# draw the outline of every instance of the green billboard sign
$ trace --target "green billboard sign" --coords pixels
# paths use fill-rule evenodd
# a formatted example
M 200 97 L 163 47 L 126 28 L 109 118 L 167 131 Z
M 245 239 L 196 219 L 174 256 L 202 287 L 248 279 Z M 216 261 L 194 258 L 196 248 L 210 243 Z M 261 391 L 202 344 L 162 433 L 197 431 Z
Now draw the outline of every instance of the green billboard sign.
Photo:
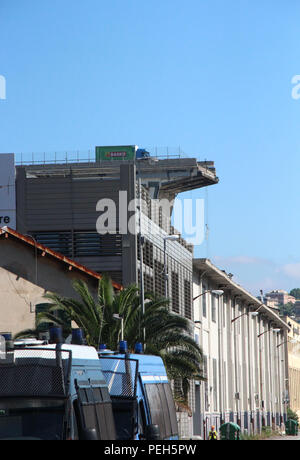
M 96 161 L 108 161 L 119 160 L 117 161 L 124 160 L 134 160 L 136 155 L 136 146 L 99 146 L 101 147 L 96 147 Z

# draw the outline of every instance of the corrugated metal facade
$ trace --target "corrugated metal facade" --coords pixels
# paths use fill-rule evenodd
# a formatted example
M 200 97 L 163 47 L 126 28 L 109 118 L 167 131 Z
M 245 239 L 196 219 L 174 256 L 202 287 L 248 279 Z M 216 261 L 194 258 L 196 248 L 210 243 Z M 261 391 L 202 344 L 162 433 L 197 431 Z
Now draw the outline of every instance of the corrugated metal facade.
M 119 218 L 119 191 L 127 191 L 127 203 L 139 197 L 134 164 L 120 165 L 118 178 L 98 177 L 89 176 L 92 170 L 83 170 L 81 176 L 73 176 L 71 166 L 65 175 L 60 174 L 56 176 L 53 172 L 47 177 L 47 166 L 42 175 L 34 176 L 34 172 L 23 167 L 17 167 L 17 229 L 24 234 L 31 234 L 39 242 L 67 256 L 97 272 L 108 272 L 114 280 L 125 285 L 139 282 L 139 274 L 140 266 L 137 234 L 119 234 L 120 227 Z M 145 236 L 143 273 L 146 290 L 153 291 L 164 297 L 164 237 L 173 232 L 170 216 L 163 213 L 156 200 L 152 200 L 147 190 L 142 188 L 142 232 Z M 192 300 L 192 252 L 184 240 L 180 238 L 179 242 L 168 242 L 166 258 L 169 276 L 169 294 L 173 311 L 189 318 L 193 319 Z M 96 228 L 96 223 L 100 213 L 95 209 L 99 200 L 108 198 L 114 201 L 116 206 L 116 220 L 117 234 L 98 235 Z M 135 222 L 136 233 L 140 232 L 138 215 Z M 134 213 L 128 213 L 128 218 Z

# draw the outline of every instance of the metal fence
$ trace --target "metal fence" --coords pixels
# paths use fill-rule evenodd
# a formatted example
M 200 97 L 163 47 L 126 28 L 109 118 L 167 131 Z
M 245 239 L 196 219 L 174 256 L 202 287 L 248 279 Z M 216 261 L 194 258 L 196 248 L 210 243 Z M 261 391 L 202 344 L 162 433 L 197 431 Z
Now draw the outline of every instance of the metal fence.
M 23 153 L 25 152 L 16 153 L 15 156 L 16 165 L 26 165 L 57 164 L 80 163 L 94 163 L 96 160 L 95 149 L 92 148 L 87 150 L 66 151 L 50 152 L 31 152 Z M 145 148 L 150 154 L 151 158 L 155 160 L 168 159 L 172 159 L 189 158 L 180 147 L 170 148 L 172 147 L 152 147 L 150 148 Z
M 64 397 L 67 391 L 66 387 L 67 377 L 70 371 L 71 355 L 70 351 L 60 351 L 57 349 L 49 349 L 34 347 L 33 349 L 29 348 L 19 349 L 7 353 L 6 359 L 0 361 L 0 397 L 33 397 L 37 396 L 58 397 Z
M 139 362 L 136 360 L 116 357 L 102 356 L 100 355 L 101 366 L 104 377 L 108 386 L 110 395 L 120 397 L 135 397 L 137 389 L 138 369 Z

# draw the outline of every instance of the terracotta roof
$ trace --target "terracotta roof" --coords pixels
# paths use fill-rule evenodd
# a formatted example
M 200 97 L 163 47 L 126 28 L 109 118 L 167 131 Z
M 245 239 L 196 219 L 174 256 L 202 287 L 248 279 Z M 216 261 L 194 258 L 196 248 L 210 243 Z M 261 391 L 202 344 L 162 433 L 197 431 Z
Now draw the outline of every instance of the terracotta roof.
M 23 243 L 31 246 L 40 250 L 44 255 L 48 255 L 64 263 L 70 267 L 74 268 L 98 280 L 102 279 L 102 275 L 94 271 L 89 269 L 85 266 L 78 263 L 73 260 L 68 258 L 61 254 L 43 245 L 36 242 L 36 240 L 28 235 L 24 235 L 8 227 L 2 227 L 0 230 L 0 237 L 4 237 L 8 238 L 10 236 L 18 240 Z M 113 287 L 118 290 L 122 290 L 123 286 L 113 281 L 112 280 Z

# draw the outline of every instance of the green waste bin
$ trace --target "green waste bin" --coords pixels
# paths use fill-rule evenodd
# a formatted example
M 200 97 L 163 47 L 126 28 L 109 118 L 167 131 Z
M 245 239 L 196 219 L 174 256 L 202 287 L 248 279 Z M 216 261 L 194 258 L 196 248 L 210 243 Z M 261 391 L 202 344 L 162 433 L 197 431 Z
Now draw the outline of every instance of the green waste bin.
M 289 435 L 294 436 L 298 435 L 298 422 L 295 420 L 289 419 L 291 420 L 287 420 L 285 423 L 286 434 Z
M 220 440 L 239 440 L 240 438 L 240 434 L 241 430 L 240 426 L 232 422 L 227 422 L 220 426 Z

